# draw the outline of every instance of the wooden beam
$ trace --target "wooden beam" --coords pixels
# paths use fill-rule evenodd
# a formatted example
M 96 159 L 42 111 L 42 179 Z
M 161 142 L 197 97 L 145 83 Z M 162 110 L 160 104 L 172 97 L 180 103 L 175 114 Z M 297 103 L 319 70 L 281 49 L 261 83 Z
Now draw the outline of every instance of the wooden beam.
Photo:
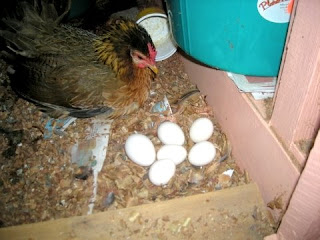
M 263 237 L 272 233 L 264 207 L 263 201 L 255 184 L 249 184 L 229 189 L 172 200 L 117 210 L 112 210 L 91 215 L 75 217 L 25 225 L 11 227 L 0 229 L 0 239 L 4 239 L 53 240 L 64 240 L 131 239 L 234 239 L 263 239 Z
M 313 148 L 310 153 L 306 166 L 302 173 L 289 205 L 287 211 L 282 220 L 278 233 L 281 239 L 287 239 L 296 240 L 303 239 L 305 240 L 320 239 L 320 200 L 319 196 L 320 188 L 320 177 L 319 173 L 320 169 L 320 136 L 319 132 Z

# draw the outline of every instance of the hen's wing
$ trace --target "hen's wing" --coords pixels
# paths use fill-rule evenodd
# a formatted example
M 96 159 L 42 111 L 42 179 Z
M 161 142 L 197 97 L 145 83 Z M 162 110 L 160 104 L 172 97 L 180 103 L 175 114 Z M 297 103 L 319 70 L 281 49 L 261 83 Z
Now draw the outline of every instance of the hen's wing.
M 87 56 L 74 55 L 70 56 L 46 54 L 33 59 L 29 59 L 19 66 L 17 70 L 17 76 L 12 82 L 12 87 L 23 97 L 40 105 L 51 108 L 55 105 L 62 107 L 63 112 L 70 112 L 70 115 L 77 117 L 86 117 L 98 114 L 98 113 L 105 112 L 109 114 L 113 111 L 112 106 L 108 106 L 105 96 L 111 94 L 125 84 L 118 80 L 110 68 L 96 61 L 88 61 Z M 87 110 L 89 115 L 83 115 Z M 56 112 L 59 108 L 55 107 Z
M 23 48 L 28 50 L 27 55 L 23 55 L 27 52 L 18 52 L 18 58 L 16 68 L 16 75 L 12 82 L 12 87 L 21 95 L 25 98 L 37 104 L 46 108 L 52 109 L 51 115 L 58 115 L 68 113 L 73 116 L 78 117 L 88 117 L 103 113 L 111 114 L 113 110 L 111 105 L 109 106 L 103 94 L 108 95 L 125 85 L 124 83 L 118 80 L 112 70 L 107 66 L 98 61 L 94 51 L 93 42 L 97 35 L 83 30 L 65 26 L 60 27 L 56 27 L 51 30 L 40 32 L 38 37 L 33 39 L 34 46 L 26 46 Z M 25 45 L 28 45 L 28 41 L 24 40 Z M 23 37 L 27 37 L 24 33 Z

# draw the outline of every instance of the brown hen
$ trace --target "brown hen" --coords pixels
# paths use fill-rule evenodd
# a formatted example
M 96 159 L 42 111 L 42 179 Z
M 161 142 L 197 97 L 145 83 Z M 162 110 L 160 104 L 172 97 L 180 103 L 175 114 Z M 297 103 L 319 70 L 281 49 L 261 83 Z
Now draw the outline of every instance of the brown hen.
M 12 87 L 19 95 L 39 106 L 41 110 L 56 118 L 68 116 L 83 118 L 104 114 L 109 118 L 113 118 L 131 113 L 141 107 L 148 97 L 151 83 L 158 71 L 155 65 L 156 50 L 152 41 L 146 30 L 130 20 L 121 19 L 113 20 L 109 22 L 103 35 L 99 36 L 87 31 L 59 23 L 64 16 L 58 16 L 52 4 L 43 4 L 40 13 L 38 8 L 26 3 L 20 3 L 24 14 L 22 20 L 12 19 L 3 20 L 9 30 L 0 30 L 0 36 L 5 40 L 10 52 L 10 57 L 13 62 L 15 72 L 11 78 Z

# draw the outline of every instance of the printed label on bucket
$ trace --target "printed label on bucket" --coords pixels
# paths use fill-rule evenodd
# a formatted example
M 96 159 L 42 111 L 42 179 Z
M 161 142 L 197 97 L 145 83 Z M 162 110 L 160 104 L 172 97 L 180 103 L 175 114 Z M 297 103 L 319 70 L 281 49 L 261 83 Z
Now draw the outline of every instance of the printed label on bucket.
M 290 18 L 290 12 L 288 8 L 289 3 L 294 2 L 291 0 L 258 0 L 257 3 L 257 8 L 260 15 L 265 19 L 271 22 L 278 23 L 285 23 L 289 22 Z

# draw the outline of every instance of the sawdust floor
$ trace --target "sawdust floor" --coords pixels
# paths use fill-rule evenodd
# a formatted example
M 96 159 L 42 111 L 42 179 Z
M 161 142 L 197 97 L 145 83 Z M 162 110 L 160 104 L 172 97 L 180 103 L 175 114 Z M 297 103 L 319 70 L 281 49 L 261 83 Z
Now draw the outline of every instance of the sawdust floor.
M 194 94 L 189 98 L 179 101 L 179 97 L 190 91 L 195 90 L 196 86 L 189 81 L 181 63 L 178 52 L 168 59 L 158 63 L 159 73 L 153 85 L 150 98 L 143 109 L 132 115 L 112 122 L 107 154 L 101 171 L 98 176 L 98 186 L 96 199 L 94 203 L 93 213 L 123 208 L 204 193 L 246 184 L 250 182 L 249 178 L 245 172 L 241 172 L 232 157 L 230 144 L 216 121 L 212 110 L 207 104 L 204 97 L 199 93 Z M 93 193 L 93 177 L 91 165 L 81 167 L 71 162 L 71 155 L 70 151 L 73 145 L 86 139 L 91 128 L 93 119 L 78 119 L 74 122 L 62 133 L 55 133 L 45 139 L 46 131 L 45 126 L 50 118 L 37 110 L 35 106 L 16 96 L 9 86 L 9 80 L 6 72 L 7 66 L 5 62 L 0 60 L 1 75 L 0 98 L 1 103 L 0 116 L 0 226 L 3 227 L 87 214 Z M 209 141 L 213 142 L 217 149 L 217 154 L 213 162 L 202 168 L 192 167 L 187 160 L 177 166 L 176 174 L 166 187 L 158 187 L 151 184 L 148 178 L 148 168 L 138 166 L 128 159 L 124 150 L 124 142 L 131 133 L 138 132 L 147 135 L 158 149 L 161 145 L 156 133 L 157 124 L 167 119 L 174 121 L 183 129 L 187 140 L 185 146 L 188 151 L 193 144 L 189 138 L 188 131 L 193 121 L 202 116 L 210 118 L 215 123 L 215 131 Z M 159 114 L 151 114 L 151 110 L 155 103 L 162 101 L 165 95 L 168 99 L 174 112 L 179 113 L 172 115 L 167 111 Z M 230 169 L 234 170 L 232 177 L 228 177 L 222 173 Z

